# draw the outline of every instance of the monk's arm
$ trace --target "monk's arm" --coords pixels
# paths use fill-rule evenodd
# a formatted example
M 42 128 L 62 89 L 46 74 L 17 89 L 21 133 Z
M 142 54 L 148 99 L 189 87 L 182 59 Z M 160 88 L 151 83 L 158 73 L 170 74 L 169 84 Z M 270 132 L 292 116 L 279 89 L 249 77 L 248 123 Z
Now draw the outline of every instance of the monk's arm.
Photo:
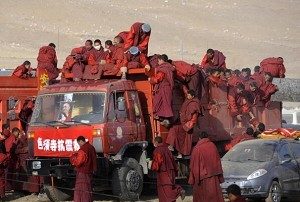
M 128 34 L 124 45 L 124 49 L 127 50 L 133 45 L 135 34 L 136 34 L 133 26 L 132 26 Z
M 155 153 L 153 157 L 152 165 L 151 166 L 151 170 L 155 171 L 159 171 L 159 169 L 163 161 L 163 158 L 161 154 L 159 153 Z
M 193 114 L 191 120 L 190 120 L 183 125 L 183 129 L 187 132 L 193 128 L 196 124 L 198 119 L 198 114 L 197 112 Z
M 239 114 L 238 109 L 235 98 L 235 96 L 229 93 L 228 96 L 228 102 L 230 109 L 232 117 L 233 116 L 235 116 Z
M 141 53 L 140 55 L 141 63 L 144 67 L 147 65 L 149 65 L 149 63 L 145 55 Z
M 151 84 L 155 84 L 161 82 L 164 78 L 165 74 L 163 72 L 159 72 L 154 75 L 156 76 L 150 77 L 150 82 Z
M 75 154 L 71 156 L 70 161 L 73 166 L 78 167 L 82 165 L 82 164 L 86 162 L 87 158 L 86 154 L 81 150 L 79 150 L 78 153 Z
M 149 42 L 150 36 L 151 35 L 147 36 L 146 36 L 144 40 L 138 45 L 140 46 L 138 46 L 140 51 L 142 51 L 146 50 Z

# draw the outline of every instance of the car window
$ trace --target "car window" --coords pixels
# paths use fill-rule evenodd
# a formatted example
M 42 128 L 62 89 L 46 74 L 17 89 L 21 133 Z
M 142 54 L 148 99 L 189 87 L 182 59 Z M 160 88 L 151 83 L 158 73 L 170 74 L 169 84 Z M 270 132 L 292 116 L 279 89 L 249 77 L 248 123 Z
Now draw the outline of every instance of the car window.
M 291 157 L 291 153 L 288 145 L 287 143 L 283 145 L 282 145 L 279 152 L 278 157 L 279 155 L 280 160 L 282 160 L 286 158 Z
M 293 153 L 296 159 L 300 159 L 300 143 L 291 143 L 290 146 Z
M 271 144 L 265 143 L 261 144 L 257 144 L 253 143 L 249 144 L 245 143 L 239 144 L 232 148 L 222 159 L 223 160 L 238 162 L 258 161 L 259 162 L 266 162 L 271 160 L 273 156 L 275 149 L 276 144 Z

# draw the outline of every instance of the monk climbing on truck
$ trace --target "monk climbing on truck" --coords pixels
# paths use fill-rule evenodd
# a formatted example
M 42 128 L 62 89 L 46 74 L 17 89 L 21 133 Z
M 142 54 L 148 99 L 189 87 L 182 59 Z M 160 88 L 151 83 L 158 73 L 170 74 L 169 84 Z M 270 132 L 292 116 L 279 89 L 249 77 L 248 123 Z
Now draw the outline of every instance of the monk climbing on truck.
M 45 77 L 48 77 L 48 84 L 52 84 L 55 83 L 55 80 L 59 75 L 60 70 L 57 67 L 57 58 L 55 49 L 56 47 L 54 43 L 50 43 L 48 46 L 44 46 L 39 49 L 39 51 L 37 59 L 38 63 L 37 67 L 38 73 L 38 78 L 39 78 L 45 74 L 48 75 Z
M 180 110 L 180 121 L 178 124 L 174 125 L 170 129 L 167 137 L 166 142 L 169 146 L 170 151 L 174 151 L 174 147 L 178 152 L 178 154 L 177 158 L 182 158 L 182 155 L 190 155 L 192 147 L 192 138 L 194 130 L 193 130 L 196 125 L 198 121 L 199 114 L 201 113 L 200 108 L 200 101 L 199 99 L 195 97 L 195 93 L 192 89 L 187 92 L 187 96 Z
M 30 62 L 26 60 L 26 61 L 23 62 L 23 64 L 19 66 L 14 70 L 12 75 L 17 77 L 20 78 L 25 79 L 31 77 L 32 77 L 32 73 L 31 64 Z
M 139 48 L 135 46 L 132 46 L 125 55 L 125 59 L 123 65 L 123 66 L 129 68 L 127 69 L 142 68 L 150 69 L 149 63 L 145 54 L 140 52 Z
M 272 95 L 276 92 L 278 91 L 278 87 L 274 84 L 272 83 L 273 79 L 273 77 L 271 73 L 267 72 L 265 72 L 265 82 L 264 84 L 260 86 L 260 88 L 263 92 L 263 95 L 262 100 L 265 104 L 266 108 L 268 106 L 271 98 L 271 94 Z
M 173 76 L 175 69 L 169 62 L 168 64 L 168 56 L 164 54 L 158 57 L 158 62 L 159 66 L 155 69 L 155 75 L 150 77 L 149 79 L 150 83 L 155 86 L 154 87 L 153 110 L 154 117 L 155 119 L 160 121 L 162 125 L 166 126 L 167 128 L 170 124 L 170 120 L 173 116 L 172 103 L 172 94 L 174 83 L 174 76 Z
M 241 73 L 241 77 L 240 77 L 242 82 L 245 87 L 245 90 L 248 91 L 250 90 L 250 83 L 254 82 L 256 80 L 252 79 L 251 74 L 251 69 L 249 68 L 243 68 Z
M 124 48 L 126 51 L 130 49 L 129 48 L 133 46 L 137 46 L 141 52 L 145 54 L 147 57 L 148 51 L 148 46 L 151 33 L 151 28 L 149 24 L 145 23 L 135 22 L 131 27 L 129 32 L 128 33 L 124 42 Z
M 271 58 L 267 58 L 261 61 L 260 65 L 261 67 L 261 71 L 263 72 L 267 72 L 271 73 L 272 76 L 276 78 L 285 78 L 285 74 L 286 70 L 284 65 L 283 63 L 284 61 L 282 57 L 276 57 L 278 58 L 273 57 L 269 57 Z
M 206 70 L 208 68 L 221 68 L 226 69 L 226 65 L 225 61 L 226 57 L 224 56 L 222 52 L 218 51 L 219 50 L 208 49 L 205 55 L 200 63 L 201 68 L 205 69 Z

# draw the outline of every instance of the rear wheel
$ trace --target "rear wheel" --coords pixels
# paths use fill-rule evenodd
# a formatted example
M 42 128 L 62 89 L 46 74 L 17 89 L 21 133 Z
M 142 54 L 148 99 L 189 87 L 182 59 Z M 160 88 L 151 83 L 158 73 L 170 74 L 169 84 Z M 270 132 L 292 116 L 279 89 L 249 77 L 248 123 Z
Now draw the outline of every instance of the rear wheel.
M 271 185 L 269 190 L 269 194 L 265 201 L 268 202 L 280 202 L 281 200 L 282 191 L 281 186 L 278 181 L 273 181 Z
M 113 173 L 112 182 L 112 184 L 113 194 L 117 196 L 122 200 L 138 200 L 142 191 L 143 187 L 143 174 L 142 169 L 138 162 L 135 159 L 131 158 L 127 158 L 124 162 L 121 167 L 116 168 Z

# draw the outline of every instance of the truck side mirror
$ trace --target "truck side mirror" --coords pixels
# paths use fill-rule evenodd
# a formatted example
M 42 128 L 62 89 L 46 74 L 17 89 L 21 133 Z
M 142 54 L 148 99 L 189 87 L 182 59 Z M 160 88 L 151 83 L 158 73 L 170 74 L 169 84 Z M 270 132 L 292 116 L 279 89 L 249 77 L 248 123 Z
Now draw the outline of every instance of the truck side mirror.
M 126 107 L 125 106 L 125 98 L 123 97 L 119 97 L 117 100 L 117 107 L 118 111 L 125 111 Z

